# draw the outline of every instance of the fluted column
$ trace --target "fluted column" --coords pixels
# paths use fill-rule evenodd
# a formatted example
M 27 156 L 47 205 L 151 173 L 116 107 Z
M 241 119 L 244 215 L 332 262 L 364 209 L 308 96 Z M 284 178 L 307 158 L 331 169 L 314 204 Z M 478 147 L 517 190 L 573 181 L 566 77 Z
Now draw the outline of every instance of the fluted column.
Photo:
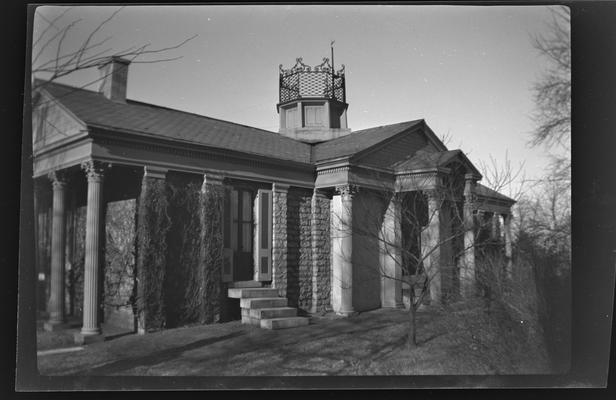
M 492 215 L 491 224 L 492 222 L 491 233 L 491 239 L 494 241 L 498 241 L 500 238 L 500 216 L 498 213 L 494 212 Z
M 422 259 L 426 254 L 430 254 L 423 259 L 425 273 L 430 282 L 429 284 L 430 298 L 432 304 L 439 304 L 442 300 L 441 252 L 441 239 L 440 235 L 441 231 L 441 207 L 442 201 L 438 190 L 432 190 L 427 192 L 428 214 L 428 225 L 422 233 Z
M 512 214 L 503 214 L 504 228 L 505 251 L 506 263 L 506 274 L 507 278 L 512 279 L 512 241 L 511 224 Z
M 381 278 L 381 307 L 387 307 L 398 308 L 403 307 L 402 294 L 402 253 L 401 255 L 402 244 L 401 223 L 402 217 L 400 199 L 395 193 L 390 201 L 382 223 L 380 246 Z
M 333 224 L 335 228 L 333 234 L 333 260 L 332 307 L 337 314 L 347 316 L 354 314 L 352 285 L 353 283 L 353 262 L 352 258 L 353 254 L 352 225 L 353 216 L 352 209 L 353 195 L 357 189 L 352 185 L 336 186 L 337 193 L 334 197 L 333 202 L 334 220 Z
M 464 214 L 464 249 L 463 264 L 460 273 L 460 284 L 461 294 L 467 298 L 471 297 L 475 292 L 476 279 L 475 258 L 475 217 L 474 213 L 476 200 L 475 188 L 477 183 L 473 180 L 467 179 L 465 183 L 463 212 Z
M 49 176 L 52 181 L 53 191 L 53 208 L 51 250 L 51 289 L 49 305 L 49 319 L 45 325 L 45 329 L 50 331 L 61 324 L 65 322 L 64 301 L 64 279 L 65 257 L 66 231 L 66 223 L 65 219 L 66 213 L 66 186 L 67 188 L 66 176 L 58 171 L 50 174 Z
M 83 325 L 81 331 L 82 336 L 89 336 L 101 334 L 101 329 L 98 322 L 98 302 L 99 298 L 98 293 L 98 282 L 100 270 L 101 238 L 101 220 L 103 185 L 103 170 L 102 165 L 92 161 L 82 164 L 82 167 L 86 173 L 88 182 L 87 195 L 86 224 L 85 256 L 84 277 L 84 292 Z

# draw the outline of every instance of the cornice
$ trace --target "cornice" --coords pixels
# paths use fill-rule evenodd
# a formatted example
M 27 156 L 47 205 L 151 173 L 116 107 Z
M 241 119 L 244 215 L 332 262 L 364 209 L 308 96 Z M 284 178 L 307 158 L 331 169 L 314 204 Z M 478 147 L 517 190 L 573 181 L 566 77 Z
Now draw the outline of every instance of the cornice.
M 288 168 L 303 172 L 314 172 L 314 165 L 302 163 L 289 160 L 282 160 L 254 154 L 250 154 L 226 149 L 221 149 L 200 145 L 190 142 L 183 142 L 168 140 L 164 138 L 141 135 L 129 133 L 132 136 L 116 137 L 112 137 L 109 131 L 98 128 L 91 131 L 91 135 L 94 139 L 94 143 L 107 144 L 114 144 L 131 148 L 150 151 L 177 155 L 192 158 L 234 162 L 258 168 L 278 168 L 282 165 Z
M 52 153 L 61 151 L 65 148 L 74 146 L 78 142 L 89 137 L 89 134 L 87 130 L 82 130 L 78 134 L 72 135 L 66 138 L 55 141 L 49 144 L 44 144 L 37 148 L 33 150 L 33 157 L 35 158 L 49 154 L 47 153 Z M 35 142 L 32 147 L 34 147 L 38 144 Z

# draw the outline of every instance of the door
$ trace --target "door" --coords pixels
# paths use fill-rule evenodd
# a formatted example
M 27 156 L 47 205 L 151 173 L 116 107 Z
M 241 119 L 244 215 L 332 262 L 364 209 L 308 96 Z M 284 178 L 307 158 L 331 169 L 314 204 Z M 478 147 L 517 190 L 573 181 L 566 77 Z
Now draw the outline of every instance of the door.
M 253 213 L 254 191 L 250 189 L 238 188 L 230 190 L 225 206 L 225 223 L 224 236 L 225 258 L 223 266 L 223 281 L 244 281 L 253 279 Z

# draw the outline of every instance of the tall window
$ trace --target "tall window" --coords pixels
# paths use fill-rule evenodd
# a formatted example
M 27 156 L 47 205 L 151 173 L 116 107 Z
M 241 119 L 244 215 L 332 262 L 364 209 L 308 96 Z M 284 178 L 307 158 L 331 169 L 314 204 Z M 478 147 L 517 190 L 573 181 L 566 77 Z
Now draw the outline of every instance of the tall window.
M 294 106 L 294 108 L 286 109 L 285 113 L 286 123 L 286 127 L 289 128 L 293 128 L 297 126 L 296 124 L 297 116 L 297 110 Z
M 324 126 L 323 115 L 323 106 L 304 106 L 305 122 L 305 126 Z

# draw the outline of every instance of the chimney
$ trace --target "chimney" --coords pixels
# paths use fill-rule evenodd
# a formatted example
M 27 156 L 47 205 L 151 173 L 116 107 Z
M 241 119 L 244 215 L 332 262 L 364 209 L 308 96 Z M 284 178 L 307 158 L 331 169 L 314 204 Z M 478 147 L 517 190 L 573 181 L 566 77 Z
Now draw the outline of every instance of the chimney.
M 127 83 L 128 67 L 130 63 L 130 60 L 115 56 L 112 56 L 103 64 L 98 67 L 101 73 L 101 83 L 99 89 L 99 93 L 103 94 L 105 97 L 113 101 L 124 103 L 126 100 L 126 93 Z

